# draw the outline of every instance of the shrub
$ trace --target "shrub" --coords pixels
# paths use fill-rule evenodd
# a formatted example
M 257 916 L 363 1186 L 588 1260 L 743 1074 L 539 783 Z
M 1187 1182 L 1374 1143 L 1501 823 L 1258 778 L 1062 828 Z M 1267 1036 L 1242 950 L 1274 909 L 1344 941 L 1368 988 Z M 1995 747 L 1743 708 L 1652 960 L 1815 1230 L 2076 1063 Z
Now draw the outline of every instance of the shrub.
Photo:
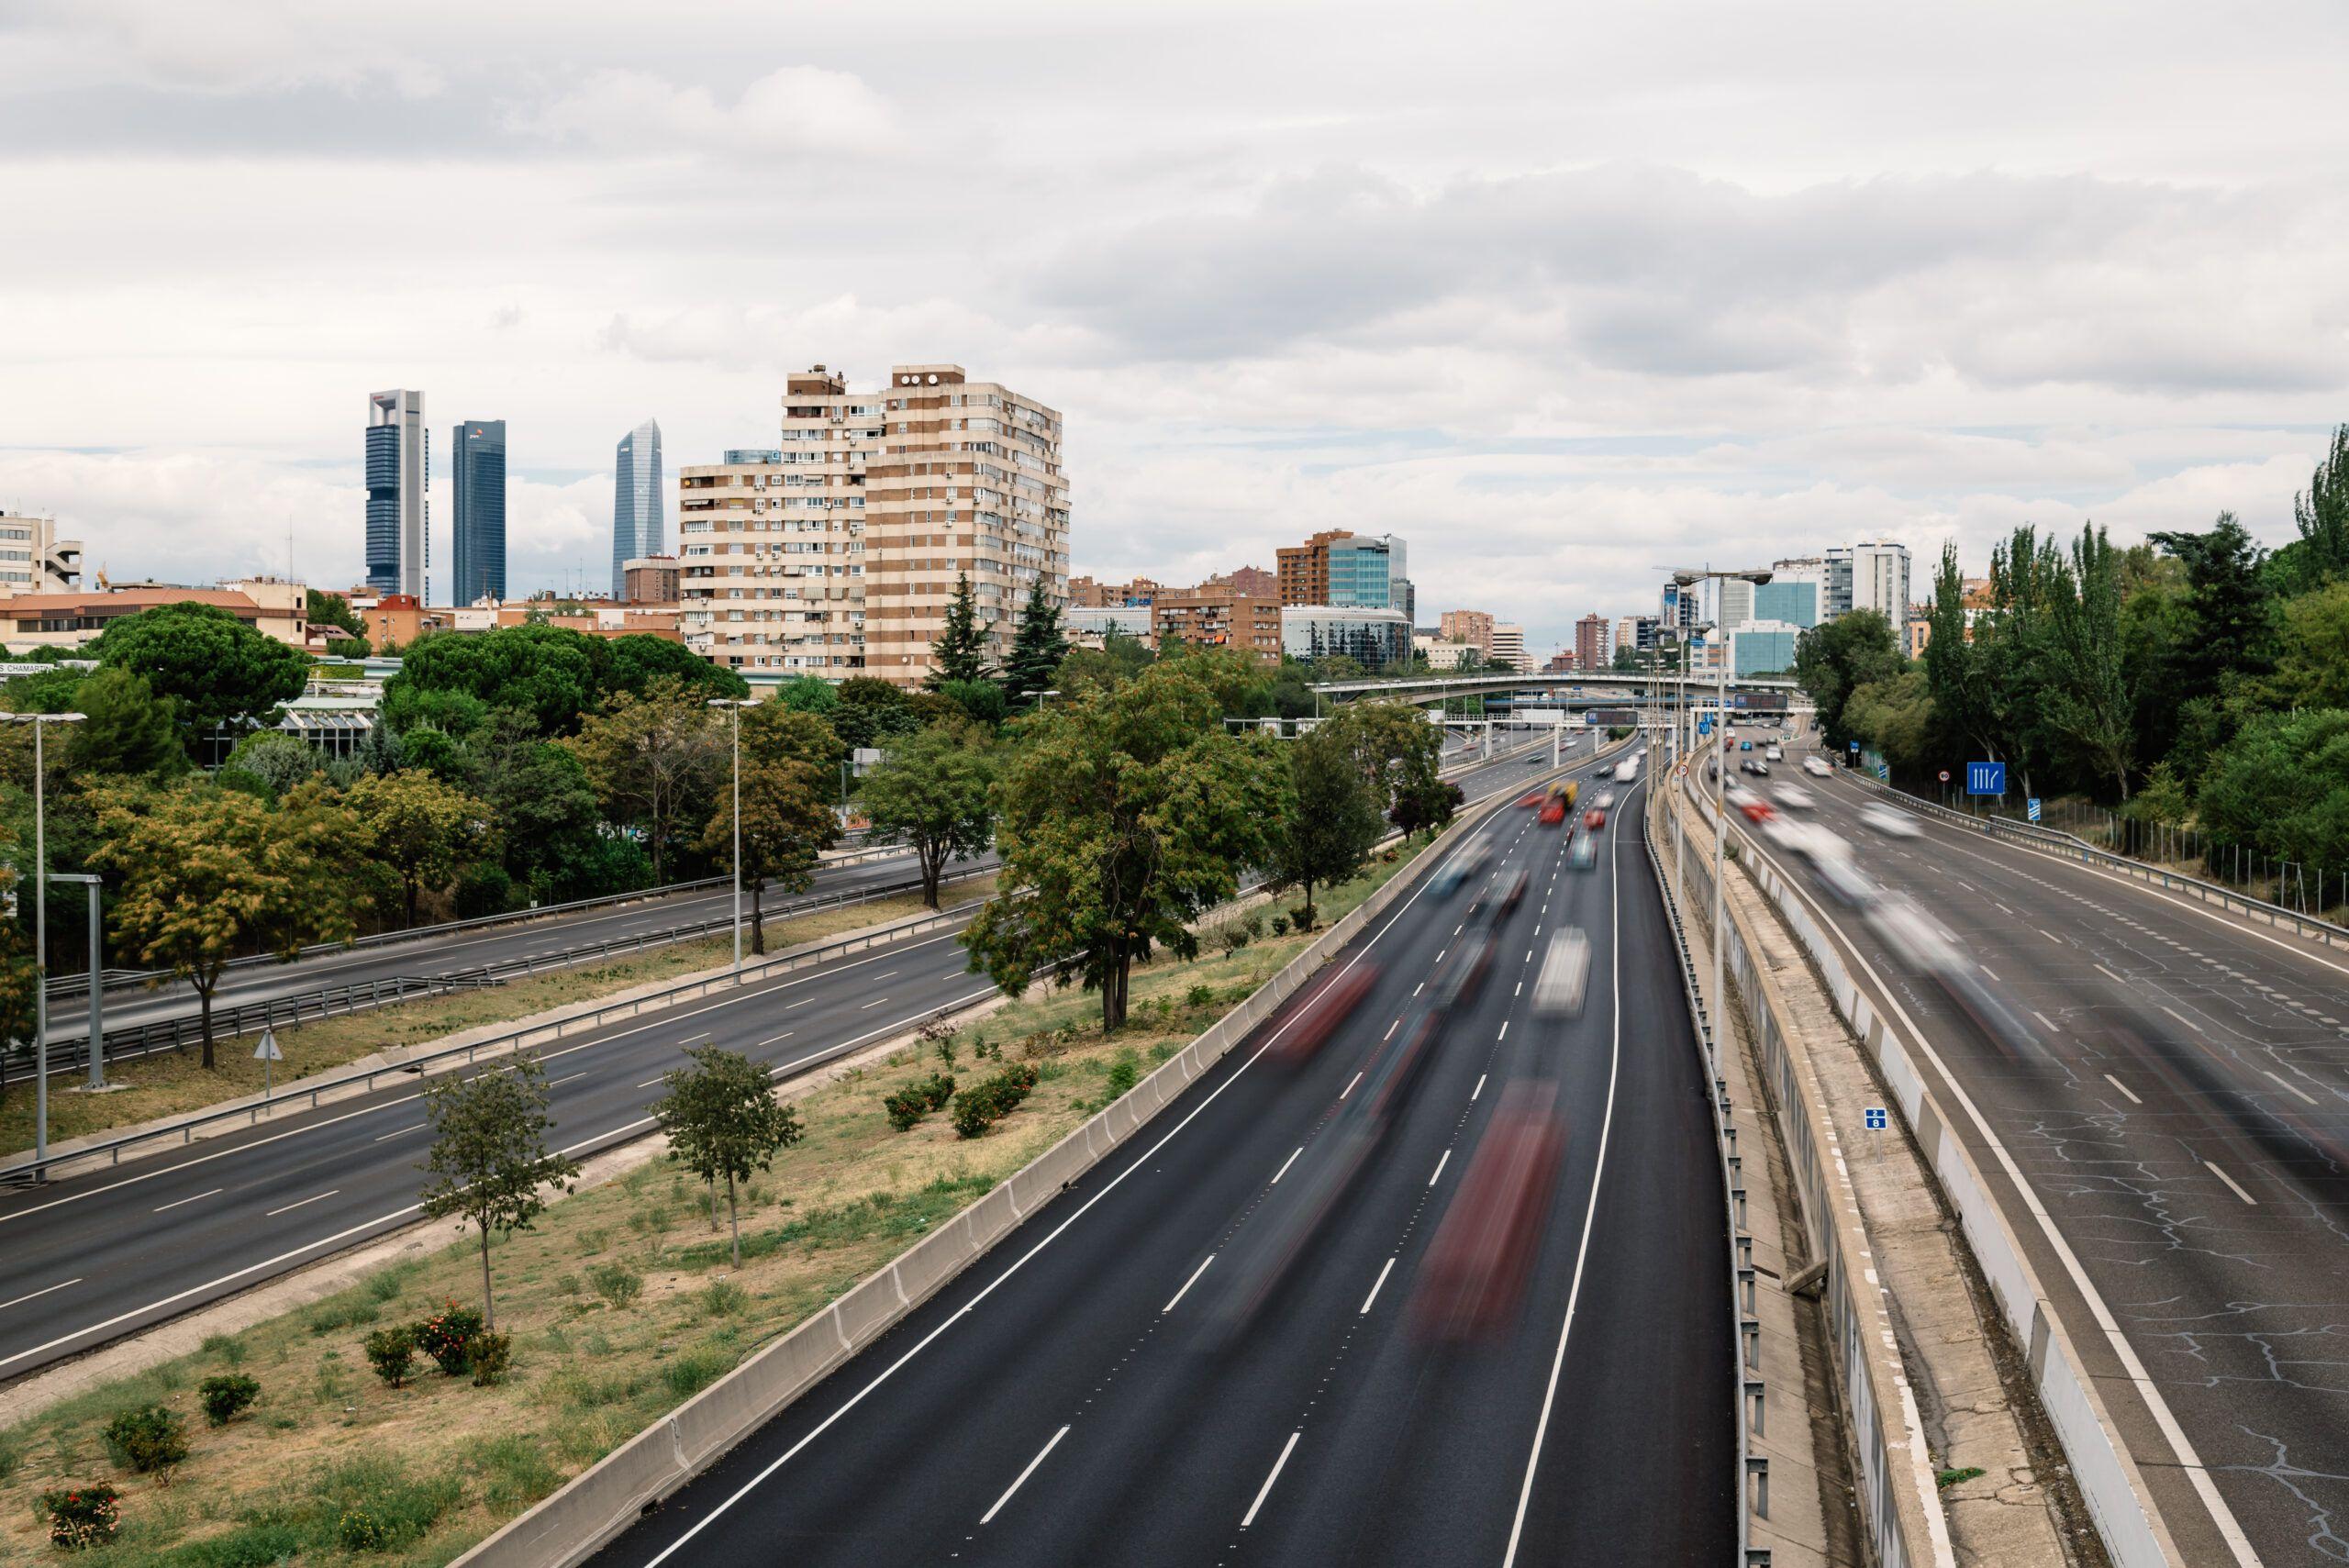
M 198 1397 L 209 1426 L 223 1427 L 259 1397 L 260 1384 L 250 1375 L 228 1374 L 206 1378 L 198 1386 Z
M 600 1297 L 615 1309 L 627 1307 L 640 1296 L 643 1285 L 642 1276 L 623 1262 L 616 1261 L 591 1266 L 587 1272 L 588 1283 Z
M 1120 1051 L 1109 1069 L 1107 1080 L 1107 1096 L 1112 1100 L 1120 1097 L 1133 1088 L 1139 1078 L 1138 1059 L 1130 1050 Z
M 118 1412 L 107 1424 L 102 1436 L 114 1462 L 135 1473 L 157 1474 L 166 1485 L 172 1470 L 186 1459 L 190 1451 L 184 1418 L 162 1407 L 150 1405 L 139 1409 Z
M 364 1342 L 364 1353 L 377 1375 L 392 1387 L 400 1387 L 411 1372 L 417 1345 L 415 1330 L 407 1326 L 396 1326 L 372 1332 Z
M 729 1281 L 717 1281 L 709 1284 L 702 1294 L 703 1310 L 710 1317 L 724 1317 L 740 1311 L 747 1303 L 748 1296 L 741 1286 Z
M 1264 917 L 1261 909 L 1249 912 L 1243 922 L 1244 928 L 1251 940 L 1259 938 L 1264 933 Z
M 1245 948 L 1252 939 L 1243 923 L 1234 920 L 1225 922 L 1217 928 L 1217 939 L 1228 957 Z
M 97 1484 L 43 1493 L 41 1507 L 48 1519 L 50 1541 L 61 1549 L 70 1551 L 99 1546 L 112 1540 L 119 1529 L 118 1493 L 112 1485 Z
M 393 1534 L 388 1522 L 364 1508 L 347 1509 L 340 1516 L 336 1528 L 336 1542 L 343 1550 L 351 1551 L 376 1551 L 384 1550 L 393 1544 Z
M 918 1087 L 903 1090 L 885 1095 L 882 1101 L 889 1124 L 898 1132 L 909 1131 L 919 1123 L 929 1109 L 926 1097 L 919 1093 Z
M 1192 984 L 1186 993 L 1186 1006 L 1194 1009 L 1202 1009 L 1209 1006 L 1213 1004 L 1215 993 L 1210 985 L 1201 983 Z
M 952 1125 L 961 1138 L 981 1137 L 989 1126 L 1017 1108 L 1038 1081 L 1040 1073 L 1032 1062 L 1022 1062 L 1010 1065 L 996 1074 L 954 1095 Z
M 484 1324 L 481 1311 L 448 1299 L 440 1311 L 417 1324 L 414 1330 L 417 1346 L 434 1360 L 446 1376 L 459 1376 L 469 1369 L 467 1343 L 483 1331 Z
M 993 1060 L 1000 1062 L 1002 1058 L 1002 1046 L 998 1043 L 990 1043 L 983 1034 L 974 1038 L 973 1048 L 974 1058 L 982 1060 Z
M 1270 934 L 1275 939 L 1285 936 L 1288 929 L 1288 920 L 1286 915 L 1274 915 L 1270 922 Z
M 714 1350 L 696 1350 L 678 1356 L 664 1366 L 662 1375 L 668 1392 L 679 1400 L 690 1397 L 731 1370 L 733 1359 L 724 1351 Z
M 510 1334 L 484 1330 L 471 1337 L 466 1342 L 467 1365 L 476 1386 L 490 1386 L 500 1381 L 509 1367 L 511 1356 Z

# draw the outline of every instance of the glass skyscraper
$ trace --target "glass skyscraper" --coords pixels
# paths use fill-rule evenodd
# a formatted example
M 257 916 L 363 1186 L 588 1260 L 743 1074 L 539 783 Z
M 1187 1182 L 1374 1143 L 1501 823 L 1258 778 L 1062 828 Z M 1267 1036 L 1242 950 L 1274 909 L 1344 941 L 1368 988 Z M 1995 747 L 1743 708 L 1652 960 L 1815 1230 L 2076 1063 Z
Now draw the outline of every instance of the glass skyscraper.
M 372 393 L 365 438 L 365 549 L 368 585 L 381 594 L 400 593 L 423 597 L 428 534 L 429 435 L 424 426 L 424 394 L 410 389 Z
M 660 553 L 663 546 L 661 433 L 656 420 L 649 419 L 625 436 L 617 448 L 610 595 L 616 601 L 625 598 L 624 563 L 629 559 Z
M 484 597 L 503 600 L 507 592 L 506 525 L 507 486 L 507 433 L 504 420 L 461 423 L 452 432 L 451 466 L 453 513 L 453 606 L 469 606 Z
M 1408 620 L 1415 613 L 1414 593 L 1407 573 L 1407 546 L 1399 537 L 1390 536 L 1338 538 L 1328 542 L 1329 604 L 1333 606 L 1383 607 L 1401 611 Z

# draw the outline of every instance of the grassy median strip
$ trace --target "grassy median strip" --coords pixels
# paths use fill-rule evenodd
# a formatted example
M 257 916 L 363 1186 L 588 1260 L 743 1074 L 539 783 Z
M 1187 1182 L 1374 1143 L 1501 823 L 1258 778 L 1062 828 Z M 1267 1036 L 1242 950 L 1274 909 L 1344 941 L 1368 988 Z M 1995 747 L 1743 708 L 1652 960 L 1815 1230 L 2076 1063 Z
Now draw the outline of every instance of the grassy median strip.
M 552 1008 L 705 971 L 729 962 L 732 938 L 724 934 L 638 951 L 479 990 L 445 994 L 278 1029 L 274 1034 L 284 1056 L 273 1073 L 278 1090 L 295 1091 L 300 1078 L 331 1071 L 384 1049 L 423 1046 L 463 1030 L 518 1020 Z M 262 1090 L 262 1064 L 250 1055 L 256 1037 L 217 1040 L 216 1070 L 201 1068 L 197 1046 L 129 1058 L 107 1066 L 108 1082 L 128 1086 L 102 1095 L 72 1092 L 83 1077 L 80 1069 L 50 1075 L 50 1129 L 51 1143 L 190 1112 Z M 928 912 L 916 893 L 765 921 L 770 953 L 794 945 Z M 0 1151 L 26 1151 L 33 1146 L 33 1085 L 12 1083 L 0 1110 Z M 941 900 L 949 905 L 991 895 L 995 878 L 989 875 L 945 886 Z M 434 967 L 429 954 L 418 952 L 420 969 Z
M 734 1271 L 705 1190 L 662 1161 L 554 1206 L 537 1228 L 495 1247 L 499 1329 L 512 1335 L 512 1370 L 489 1387 L 441 1374 L 428 1359 L 397 1388 L 378 1378 L 363 1348 L 372 1332 L 428 1318 L 450 1300 L 477 1306 L 477 1256 L 470 1240 L 381 1271 L 346 1292 L 205 1345 L 200 1351 L 81 1396 L 0 1435 L 0 1562 L 50 1561 L 43 1495 L 101 1482 L 120 1490 L 121 1532 L 112 1544 L 73 1554 L 92 1568 L 225 1568 L 281 1562 L 444 1563 L 966 1207 L 1126 1090 L 1297 954 L 1308 935 L 1270 935 L 1274 914 L 1259 912 L 1259 937 L 1231 947 L 1210 932 L 1198 960 L 1137 968 L 1129 1026 L 1104 1038 L 1097 996 L 1073 989 L 1009 1004 L 946 1039 L 930 1039 L 793 1097 L 807 1131 L 743 1196 L 744 1265 Z M 883 1100 L 943 1073 L 965 1089 L 1022 1062 L 1035 1067 L 1035 1087 L 980 1138 L 958 1137 L 950 1108 L 895 1131 Z M 154 1405 L 183 1418 L 191 1451 L 166 1484 L 113 1461 L 105 1432 L 117 1416 Z M 255 1378 L 259 1401 L 218 1429 L 205 1425 L 199 1390 L 207 1378 Z M 1316 900 L 1325 922 L 1353 908 L 1408 858 L 1407 854 Z

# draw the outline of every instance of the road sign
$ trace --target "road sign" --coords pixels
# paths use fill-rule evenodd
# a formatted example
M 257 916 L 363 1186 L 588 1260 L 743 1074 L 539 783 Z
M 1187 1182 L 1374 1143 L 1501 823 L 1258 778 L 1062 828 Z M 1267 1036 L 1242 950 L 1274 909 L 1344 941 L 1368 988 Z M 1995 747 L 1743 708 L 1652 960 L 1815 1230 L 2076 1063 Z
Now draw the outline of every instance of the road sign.
M 1885 1106 L 1865 1106 L 1864 1110 L 1865 1124 L 1867 1130 L 1886 1130 L 1888 1127 L 1888 1115 Z
M 1847 750 L 1853 753 L 1857 753 L 1861 750 L 1860 743 L 1855 740 L 1848 742 Z
M 2042 805 L 2039 797 L 2028 797 L 2027 802 L 2027 817 L 2030 822 L 2038 823 L 2042 818 Z
M 1880 782 L 1888 782 L 1888 764 L 1879 762 L 1876 766 L 1876 773 Z
M 1970 762 L 1966 766 L 1966 794 L 1976 796 L 2003 795 L 2005 789 L 2006 764 L 2002 762 Z
M 1945 784 L 1949 783 L 1952 776 L 1949 770 L 1941 770 L 1938 776 L 1941 783 Z
M 254 1058 L 264 1062 L 264 1100 L 268 1099 L 273 1092 L 273 1064 L 284 1058 L 272 1031 L 266 1024 L 261 1040 L 253 1054 Z
M 1709 717 L 1700 717 L 1698 721 L 1698 732 L 1700 736 L 1710 735 L 1712 728 L 1712 719 Z

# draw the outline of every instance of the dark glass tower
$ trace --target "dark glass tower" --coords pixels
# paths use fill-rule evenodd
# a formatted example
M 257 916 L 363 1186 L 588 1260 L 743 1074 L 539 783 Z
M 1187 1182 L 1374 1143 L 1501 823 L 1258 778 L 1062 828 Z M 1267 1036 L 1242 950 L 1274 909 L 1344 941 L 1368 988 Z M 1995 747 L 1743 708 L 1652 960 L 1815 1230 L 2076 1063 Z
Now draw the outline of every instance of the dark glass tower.
M 662 439 L 657 421 L 649 418 L 621 439 L 616 452 L 611 596 L 617 601 L 626 598 L 624 565 L 627 560 L 659 553 L 662 543 Z
M 423 393 L 408 389 L 371 394 L 365 439 L 366 559 L 369 585 L 380 593 L 423 594 L 428 533 L 429 439 L 425 431 Z
M 454 575 L 451 603 L 459 606 L 469 606 L 484 596 L 502 600 L 507 595 L 507 433 L 504 420 L 466 422 L 453 428 L 452 473 Z

